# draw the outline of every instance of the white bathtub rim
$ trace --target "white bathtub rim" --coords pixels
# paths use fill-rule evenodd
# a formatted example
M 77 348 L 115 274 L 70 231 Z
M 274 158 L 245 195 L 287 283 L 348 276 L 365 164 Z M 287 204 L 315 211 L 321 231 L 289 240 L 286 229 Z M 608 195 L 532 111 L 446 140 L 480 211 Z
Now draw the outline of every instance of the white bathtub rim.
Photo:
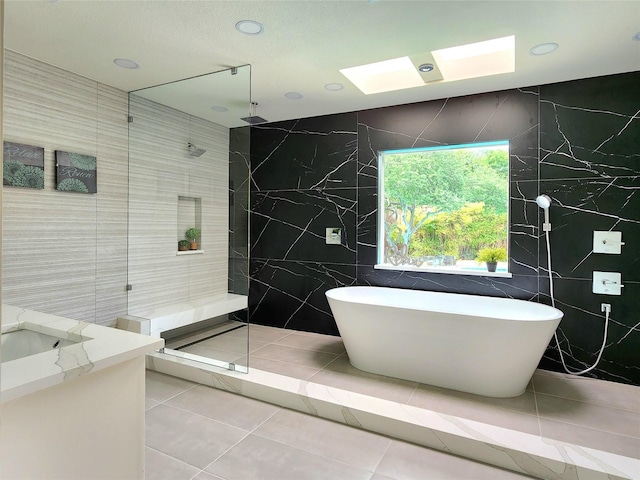
M 457 308 L 460 304 L 454 303 L 467 299 L 479 300 L 486 303 L 493 302 L 499 302 L 514 308 L 521 307 L 517 309 L 518 316 L 506 315 L 502 312 L 493 310 L 490 317 L 503 321 L 550 321 L 561 320 L 564 314 L 561 310 L 545 304 L 519 299 L 500 297 L 493 297 L 481 295 L 406 289 L 390 287 L 364 286 L 347 286 L 330 289 L 325 292 L 326 297 L 333 300 L 366 305 L 372 305 L 390 308 L 399 308 L 419 311 L 424 310 L 438 313 L 457 314 L 472 317 L 480 317 L 487 316 L 485 311 L 481 310 L 472 311 Z M 410 302 L 400 303 L 399 298 L 414 300 L 409 297 L 422 297 L 429 297 L 438 300 L 450 300 L 454 308 L 446 309 L 436 305 L 422 306 Z M 372 297 L 357 296 L 363 292 L 370 292 L 376 294 Z M 524 316 L 528 312 L 538 314 Z

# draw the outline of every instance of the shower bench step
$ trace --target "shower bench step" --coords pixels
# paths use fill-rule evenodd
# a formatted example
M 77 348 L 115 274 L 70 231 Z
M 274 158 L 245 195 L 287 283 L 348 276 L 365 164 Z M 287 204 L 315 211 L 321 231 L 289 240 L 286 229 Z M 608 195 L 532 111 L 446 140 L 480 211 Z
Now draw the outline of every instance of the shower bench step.
M 248 296 L 232 294 L 225 294 L 200 299 L 189 302 L 181 303 L 153 309 L 136 316 L 130 315 L 117 318 L 117 328 L 156 337 L 160 336 L 162 332 L 193 324 L 219 316 L 241 310 L 246 309 L 248 304 Z

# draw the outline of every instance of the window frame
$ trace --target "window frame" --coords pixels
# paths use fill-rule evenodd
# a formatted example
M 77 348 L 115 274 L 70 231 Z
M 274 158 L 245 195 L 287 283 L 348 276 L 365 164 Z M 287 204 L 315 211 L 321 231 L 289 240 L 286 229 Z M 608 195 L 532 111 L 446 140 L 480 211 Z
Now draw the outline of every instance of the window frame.
M 425 147 L 379 150 L 377 154 L 378 158 L 377 221 L 376 263 L 374 269 L 383 270 L 449 274 L 492 277 L 513 278 L 509 268 L 511 257 L 510 239 L 511 235 L 511 175 L 511 148 L 510 139 L 446 145 L 432 147 Z M 394 265 L 383 262 L 385 239 L 385 225 L 384 221 L 385 211 L 384 201 L 385 183 L 384 155 L 426 151 L 451 150 L 476 147 L 493 146 L 506 145 L 508 157 L 507 190 L 507 262 L 507 272 L 501 271 L 491 272 L 483 270 L 464 270 L 460 268 L 445 266 L 436 267 L 430 266 L 426 267 L 409 265 Z

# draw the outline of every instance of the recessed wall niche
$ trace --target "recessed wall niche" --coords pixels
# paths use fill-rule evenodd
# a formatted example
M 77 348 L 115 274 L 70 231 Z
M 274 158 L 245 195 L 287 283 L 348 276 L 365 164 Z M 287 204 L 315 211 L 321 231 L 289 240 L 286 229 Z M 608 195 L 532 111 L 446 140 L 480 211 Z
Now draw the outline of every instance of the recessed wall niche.
M 201 198 L 184 196 L 178 196 L 177 205 L 177 241 L 186 240 L 185 233 L 189 228 L 194 227 L 201 231 L 201 236 L 197 239 L 198 243 L 198 250 L 193 250 L 182 251 L 176 252 L 180 255 L 199 253 L 204 253 L 202 238 L 202 205 Z

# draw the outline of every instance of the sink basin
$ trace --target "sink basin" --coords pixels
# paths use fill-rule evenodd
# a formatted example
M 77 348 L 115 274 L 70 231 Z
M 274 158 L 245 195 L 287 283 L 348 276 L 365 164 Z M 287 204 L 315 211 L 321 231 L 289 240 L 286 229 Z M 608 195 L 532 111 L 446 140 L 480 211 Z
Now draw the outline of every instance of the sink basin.
M 1 356 L 0 361 L 3 363 L 29 356 L 75 344 L 81 341 L 70 340 L 26 329 L 19 329 L 1 334 Z

